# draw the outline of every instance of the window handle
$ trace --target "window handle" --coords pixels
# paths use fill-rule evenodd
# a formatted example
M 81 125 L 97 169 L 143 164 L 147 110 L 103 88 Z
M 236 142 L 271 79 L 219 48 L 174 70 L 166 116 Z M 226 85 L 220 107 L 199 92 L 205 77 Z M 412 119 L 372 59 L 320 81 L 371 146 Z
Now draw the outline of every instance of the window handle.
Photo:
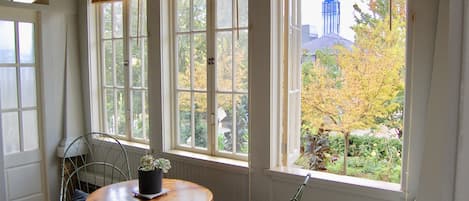
M 208 65 L 215 64 L 214 58 L 213 57 L 209 57 L 211 58 L 208 58 L 207 63 L 210 64 Z

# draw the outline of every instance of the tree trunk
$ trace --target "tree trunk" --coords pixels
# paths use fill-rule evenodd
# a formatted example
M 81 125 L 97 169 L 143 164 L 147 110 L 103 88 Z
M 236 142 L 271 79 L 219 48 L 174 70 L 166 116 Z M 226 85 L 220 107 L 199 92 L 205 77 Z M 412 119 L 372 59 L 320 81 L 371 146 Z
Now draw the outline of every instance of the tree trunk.
M 347 175 L 347 162 L 349 146 L 349 132 L 345 132 L 347 133 L 344 133 L 344 141 L 345 139 L 344 145 L 345 143 L 344 152 L 344 157 L 343 170 L 343 174 L 346 175 Z

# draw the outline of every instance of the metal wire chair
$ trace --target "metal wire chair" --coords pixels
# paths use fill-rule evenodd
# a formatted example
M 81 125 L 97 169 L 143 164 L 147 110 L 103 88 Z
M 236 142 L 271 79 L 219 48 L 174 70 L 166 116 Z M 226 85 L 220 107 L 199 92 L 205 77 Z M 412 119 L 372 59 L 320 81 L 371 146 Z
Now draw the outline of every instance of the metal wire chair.
M 105 133 L 97 132 L 93 132 L 74 139 L 65 149 L 64 156 L 62 160 L 61 186 L 60 197 L 60 201 L 70 201 L 76 189 L 87 193 L 91 193 L 99 187 L 118 182 L 132 179 L 127 152 L 123 145 L 113 136 Z
M 305 178 L 304 182 L 299 186 L 296 192 L 292 198 L 291 197 L 290 201 L 300 201 L 302 198 L 303 193 L 304 189 L 304 188 L 307 184 L 308 181 L 311 176 L 311 175 L 312 174 L 308 173 Z

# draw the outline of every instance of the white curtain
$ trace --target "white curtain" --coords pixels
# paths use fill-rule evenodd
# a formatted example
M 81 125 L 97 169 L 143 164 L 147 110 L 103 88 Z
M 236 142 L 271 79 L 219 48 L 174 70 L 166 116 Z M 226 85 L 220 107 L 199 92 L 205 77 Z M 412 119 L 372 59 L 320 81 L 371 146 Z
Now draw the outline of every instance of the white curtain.
M 450 201 L 454 200 L 456 159 L 457 149 L 457 139 L 459 134 L 461 62 L 462 24 L 462 0 L 440 0 L 438 8 L 437 16 L 435 47 L 434 51 L 430 90 L 427 108 L 427 116 L 425 122 L 424 146 L 417 197 L 417 201 Z

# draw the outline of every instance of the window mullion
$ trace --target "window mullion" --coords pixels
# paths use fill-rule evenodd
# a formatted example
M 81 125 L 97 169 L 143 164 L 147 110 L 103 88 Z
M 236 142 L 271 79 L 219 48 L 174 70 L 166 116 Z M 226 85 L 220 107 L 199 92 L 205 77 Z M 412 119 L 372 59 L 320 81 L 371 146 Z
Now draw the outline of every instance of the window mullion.
M 215 68 L 216 64 L 207 64 L 207 99 L 208 103 L 207 108 L 210 119 L 208 122 L 208 149 L 211 155 L 215 155 L 216 153 L 217 136 L 216 135 L 217 115 L 215 114 L 216 108 L 216 70 Z M 207 0 L 207 23 L 206 27 L 207 49 L 207 60 L 212 57 L 215 61 L 216 56 L 215 53 L 215 42 L 216 38 L 215 31 L 215 21 L 216 17 L 214 8 L 215 8 L 215 0 Z
M 178 81 L 177 53 L 176 32 L 177 34 L 175 23 L 176 25 L 177 17 L 176 11 L 177 5 L 177 1 L 170 1 L 169 6 L 170 4 L 170 13 L 171 17 L 169 19 L 171 20 L 170 25 L 169 31 L 170 35 L 170 50 L 171 66 L 173 66 L 170 71 L 170 75 L 172 79 L 170 79 L 170 86 L 172 90 L 171 96 L 174 101 L 170 101 L 171 111 L 171 127 L 174 132 L 171 139 L 171 148 L 176 147 L 180 144 L 180 134 L 181 134 L 179 125 L 180 121 L 179 106 L 179 99 L 178 94 L 179 94 L 177 81 Z
M 194 52 L 194 47 L 193 40 L 194 34 L 192 31 L 192 20 L 189 20 L 188 25 L 189 23 L 189 33 L 190 31 L 189 38 L 189 72 L 190 70 L 189 77 L 189 86 L 191 93 L 190 92 L 190 96 L 191 124 L 191 148 L 195 148 L 195 143 L 196 139 L 195 134 L 195 126 L 196 128 L 195 121 L 195 106 L 194 78 L 194 60 L 193 56 Z M 189 0 L 189 5 L 190 9 L 189 14 L 190 18 L 188 19 L 192 19 L 193 15 L 193 0 Z
M 145 53 L 145 45 L 147 41 L 145 36 L 137 39 L 141 41 L 141 45 L 140 49 L 141 55 L 140 53 L 141 65 L 141 70 L 140 74 L 141 80 L 140 84 L 144 90 L 143 89 L 141 101 L 142 109 L 142 130 L 143 138 L 149 141 L 150 136 L 149 135 L 146 128 L 147 128 L 147 121 L 145 121 L 145 117 L 147 116 L 146 112 L 145 107 L 148 97 L 148 87 L 146 83 L 145 85 L 145 68 L 148 68 L 148 64 L 144 65 L 145 64 L 145 60 L 146 58 L 144 57 Z
M 102 40 L 104 30 L 102 10 L 102 4 L 99 4 L 95 9 L 96 16 L 95 20 L 96 26 L 95 25 L 96 31 L 96 36 L 97 46 L 96 51 L 98 55 L 98 69 L 96 72 L 98 77 L 97 82 L 99 98 L 98 97 L 99 119 L 99 128 L 107 132 L 109 131 L 105 130 L 108 128 L 107 116 L 108 116 L 104 106 L 105 104 L 105 96 L 104 87 L 103 81 L 105 76 L 104 71 L 105 67 L 104 66 L 104 51 L 103 38 Z M 111 41 L 111 49 L 112 47 L 112 39 Z
M 18 127 L 19 134 L 19 138 L 20 152 L 24 152 L 24 139 L 23 132 L 22 103 L 21 82 L 21 67 L 19 43 L 19 26 L 18 21 L 14 21 L 15 40 L 15 44 L 16 64 L 16 71 L 17 93 L 18 123 L 19 129 Z
M 287 165 L 288 152 L 287 150 L 288 144 L 287 146 L 288 140 L 288 117 L 285 117 L 288 113 L 288 109 L 289 101 L 288 103 L 289 75 L 288 67 L 289 59 L 289 49 L 288 51 L 289 43 L 289 27 L 290 23 L 289 14 L 289 6 L 290 0 L 285 0 L 283 6 L 284 6 L 283 10 L 284 14 L 283 21 L 283 35 L 282 39 L 283 51 L 283 61 L 282 65 L 283 69 L 282 75 L 283 73 L 282 92 L 283 96 L 282 103 L 282 112 L 284 116 L 282 119 L 282 127 L 281 152 L 281 165 Z
M 124 71 L 124 94 L 125 102 L 124 100 L 125 110 L 125 123 L 126 127 L 125 131 L 125 135 L 127 139 L 132 140 L 132 127 L 131 123 L 132 117 L 131 119 L 132 109 L 131 107 L 132 103 L 130 81 L 130 52 L 129 48 L 130 40 L 129 34 L 130 30 L 129 22 L 130 14 L 130 1 L 122 1 L 123 31 L 123 39 Z
M 112 93 L 113 95 L 114 119 L 111 121 L 115 124 L 111 126 L 114 131 L 113 131 L 115 135 L 118 135 L 118 116 L 117 95 L 117 83 L 116 68 L 117 64 L 116 59 L 116 48 L 114 36 L 114 18 L 115 12 L 114 5 L 111 5 L 111 27 L 112 55 L 112 60 L 113 58 L 112 69 L 113 84 Z M 102 68 L 104 84 L 106 82 L 105 79 L 105 68 L 106 67 Z M 104 91 L 104 94 L 106 94 L 106 91 Z M 104 107 L 104 110 L 106 110 L 106 107 Z

